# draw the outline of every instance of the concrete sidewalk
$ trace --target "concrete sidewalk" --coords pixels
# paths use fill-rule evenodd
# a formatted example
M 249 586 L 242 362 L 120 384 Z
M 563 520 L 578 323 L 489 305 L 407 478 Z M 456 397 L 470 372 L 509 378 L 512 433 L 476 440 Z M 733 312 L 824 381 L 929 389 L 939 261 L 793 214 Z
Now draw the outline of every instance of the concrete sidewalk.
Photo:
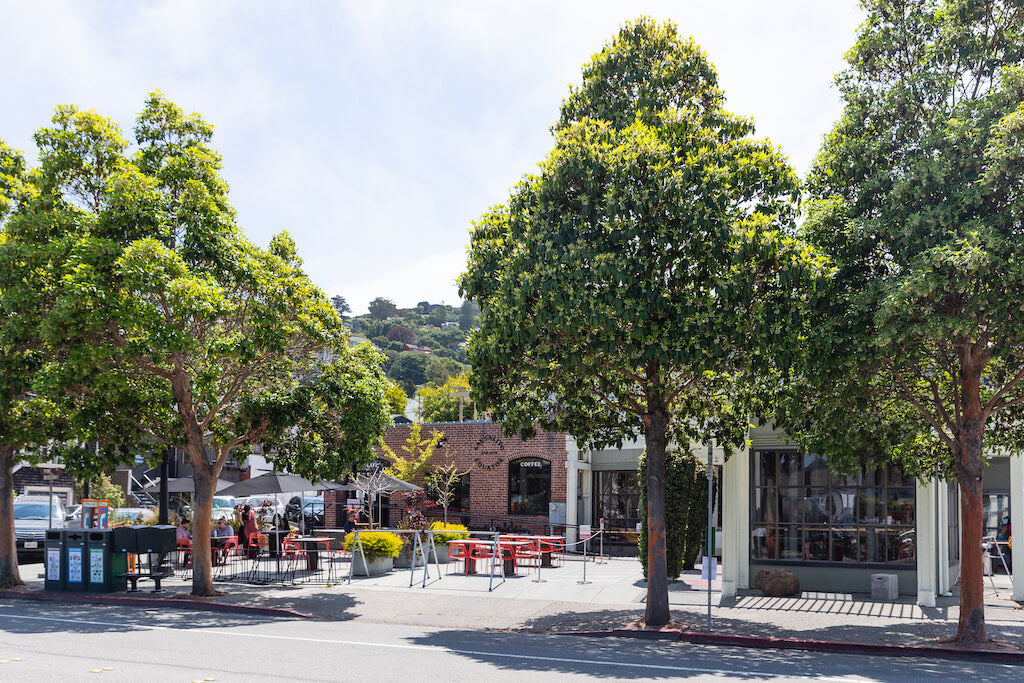
M 465 576 L 440 572 L 432 565 L 426 587 L 422 587 L 422 569 L 416 570 L 414 587 L 410 587 L 410 570 L 397 570 L 387 575 L 331 585 L 270 586 L 218 581 L 222 596 L 206 601 L 228 606 L 264 608 L 266 614 L 278 610 L 294 610 L 317 618 L 431 626 L 440 628 L 542 631 L 606 631 L 628 626 L 643 616 L 646 587 L 638 560 L 629 558 L 609 558 L 602 562 L 587 561 L 585 569 L 581 558 L 569 558 L 560 568 L 542 568 L 538 581 L 537 571 L 505 580 L 489 592 L 487 575 Z M 921 608 L 908 596 L 895 603 L 871 601 L 868 595 L 805 593 L 798 598 L 764 598 L 759 591 L 746 591 L 734 598 L 722 598 L 717 581 L 712 584 L 712 632 L 729 636 L 894 645 L 935 646 L 938 640 L 955 636 L 958 617 L 957 596 L 942 599 L 936 608 Z M 1024 648 L 1024 610 L 1010 600 L 1009 578 L 997 575 L 995 592 L 986 577 L 986 619 L 990 638 L 1003 641 L 1011 648 Z M 669 588 L 674 626 L 684 631 L 706 631 L 707 586 L 697 572 L 687 572 Z M 137 599 L 189 602 L 190 583 L 174 579 L 165 581 L 166 593 L 144 592 L 112 595 L 118 604 Z M 42 587 L 41 564 L 22 567 L 22 575 L 36 592 Z

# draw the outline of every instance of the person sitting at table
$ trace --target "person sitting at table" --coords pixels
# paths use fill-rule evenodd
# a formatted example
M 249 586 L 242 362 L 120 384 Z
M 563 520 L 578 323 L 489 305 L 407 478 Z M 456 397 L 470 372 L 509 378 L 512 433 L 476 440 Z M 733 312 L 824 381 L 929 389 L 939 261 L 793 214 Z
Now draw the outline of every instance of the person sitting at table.
M 355 529 L 357 525 L 357 513 L 351 510 L 348 514 L 346 521 L 343 526 L 343 530 L 344 534 L 352 533 Z
M 212 531 L 211 535 L 214 548 L 214 560 L 218 565 L 224 561 L 226 554 L 223 549 L 226 543 L 227 539 L 235 535 L 234 531 L 227 521 L 225 517 L 221 517 L 218 521 L 217 525 Z
M 176 538 L 178 541 L 185 540 L 191 540 L 190 521 L 187 519 L 182 519 L 176 530 Z

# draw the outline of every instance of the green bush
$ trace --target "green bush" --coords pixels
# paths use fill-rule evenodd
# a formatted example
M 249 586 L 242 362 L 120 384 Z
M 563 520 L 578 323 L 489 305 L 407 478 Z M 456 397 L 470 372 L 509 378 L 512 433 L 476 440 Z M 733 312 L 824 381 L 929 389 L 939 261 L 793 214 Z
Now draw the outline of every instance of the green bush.
M 459 524 L 447 524 L 441 521 L 435 521 L 430 525 L 430 529 L 435 531 L 433 537 L 435 544 L 439 546 L 447 543 L 452 540 L 458 540 L 470 537 L 466 526 Z
M 387 557 L 397 557 L 402 549 L 402 540 L 398 535 L 388 532 L 361 532 L 359 536 L 362 549 L 368 561 L 378 558 Z M 345 539 L 344 550 L 353 551 L 355 533 L 349 533 Z
M 678 578 L 684 567 L 692 567 L 700 550 L 707 519 L 707 485 L 705 465 L 689 452 L 666 452 L 666 478 L 665 509 L 667 574 L 669 578 Z M 645 453 L 641 456 L 639 473 L 641 488 L 640 506 L 642 519 L 641 533 L 638 543 L 639 554 L 645 577 L 647 573 L 647 541 L 648 537 Z

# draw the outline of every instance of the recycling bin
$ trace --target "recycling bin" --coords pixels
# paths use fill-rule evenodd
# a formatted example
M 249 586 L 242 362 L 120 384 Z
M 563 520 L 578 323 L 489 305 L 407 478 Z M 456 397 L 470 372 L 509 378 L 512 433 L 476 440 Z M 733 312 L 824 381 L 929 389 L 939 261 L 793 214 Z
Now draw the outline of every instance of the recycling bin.
M 81 592 L 86 590 L 86 583 L 87 577 L 85 571 L 87 561 L 85 556 L 86 548 L 86 530 L 72 529 L 65 529 L 65 535 L 64 571 L 66 576 L 65 589 L 72 592 Z
M 46 531 L 44 550 L 45 576 L 44 587 L 46 591 L 66 591 L 66 565 L 64 561 L 66 537 L 66 529 L 50 529 Z
M 88 561 L 87 582 L 87 592 L 104 593 L 126 590 L 127 581 L 124 575 L 127 566 L 125 553 L 121 551 L 114 551 L 112 547 L 112 531 L 108 529 L 88 529 L 86 533 L 86 544 Z

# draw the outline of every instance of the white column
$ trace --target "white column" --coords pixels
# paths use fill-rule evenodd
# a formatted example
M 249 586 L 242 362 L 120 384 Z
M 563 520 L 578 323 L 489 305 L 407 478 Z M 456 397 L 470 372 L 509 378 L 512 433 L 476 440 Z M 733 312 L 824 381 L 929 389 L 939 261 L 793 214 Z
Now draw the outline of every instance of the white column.
M 1015 601 L 1024 601 L 1024 456 L 1014 455 L 1009 458 L 1010 478 L 1010 494 L 1009 498 L 1011 533 L 1011 538 L 1016 537 L 1011 550 L 1012 566 L 1012 596 Z
M 938 494 L 936 498 L 938 514 L 936 515 L 937 523 L 937 536 L 938 586 L 939 595 L 949 596 L 952 586 L 950 572 L 949 522 L 950 516 L 948 491 L 949 483 L 941 480 L 937 485 Z
M 919 480 L 916 484 L 916 509 L 917 601 L 921 606 L 934 607 L 938 590 L 937 581 L 938 560 L 937 556 L 936 513 L 935 497 L 937 486 L 934 479 L 924 486 Z
M 735 596 L 738 588 L 749 588 L 749 527 L 750 473 L 749 452 L 745 449 L 734 454 L 726 460 L 722 470 L 722 533 L 723 537 L 722 554 L 722 596 Z
M 577 486 L 579 463 L 578 448 L 574 438 L 567 435 L 566 440 L 566 522 L 566 544 L 573 544 L 578 540 L 576 526 L 581 522 L 577 518 Z

